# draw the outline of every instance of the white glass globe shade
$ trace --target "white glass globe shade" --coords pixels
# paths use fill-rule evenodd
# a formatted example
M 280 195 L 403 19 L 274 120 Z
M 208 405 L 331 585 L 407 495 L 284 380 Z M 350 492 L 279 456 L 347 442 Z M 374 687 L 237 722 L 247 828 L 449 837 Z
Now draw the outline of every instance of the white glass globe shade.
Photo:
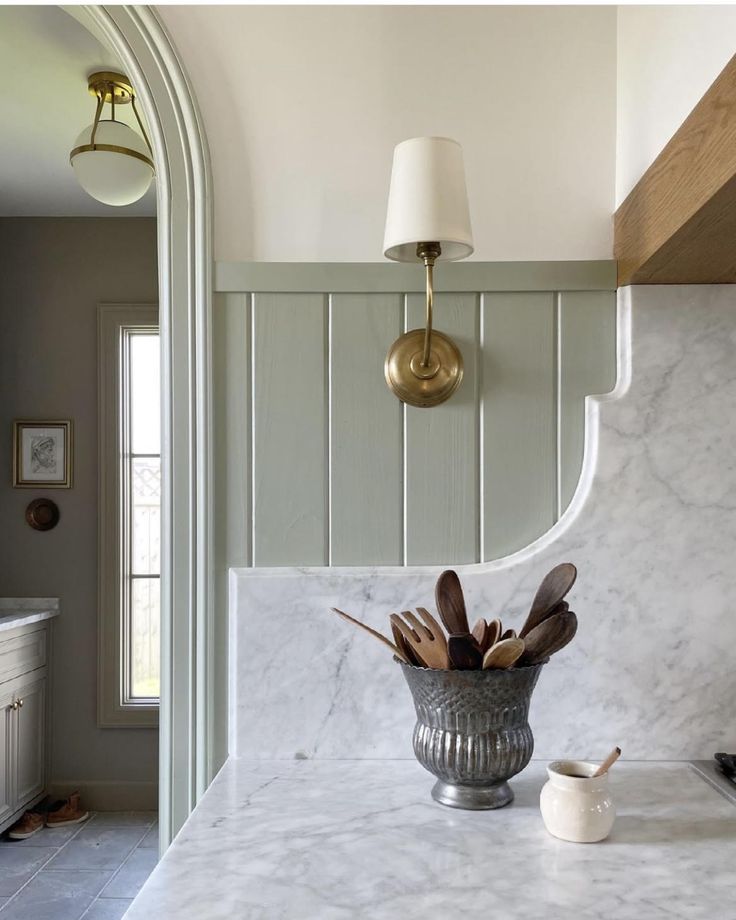
M 148 190 L 154 174 L 152 166 L 143 160 L 122 152 L 103 150 L 92 150 L 75 153 L 72 158 L 72 165 L 77 179 L 84 190 L 93 198 L 105 204 L 116 206 L 129 205 L 140 199 Z M 115 121 L 104 121 L 100 120 L 94 141 L 96 145 L 111 145 L 132 150 L 150 159 L 151 155 L 142 137 L 128 125 Z M 93 126 L 90 125 L 81 132 L 75 141 L 74 148 L 89 145 Z

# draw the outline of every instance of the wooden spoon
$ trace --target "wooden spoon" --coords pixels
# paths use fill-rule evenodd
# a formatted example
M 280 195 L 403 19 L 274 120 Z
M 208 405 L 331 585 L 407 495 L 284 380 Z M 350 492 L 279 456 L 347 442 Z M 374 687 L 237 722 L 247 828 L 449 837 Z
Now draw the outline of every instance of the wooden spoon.
M 502 635 L 503 631 L 501 620 L 496 618 L 491 621 L 490 620 L 484 653 L 499 641 Z
M 484 654 L 482 665 L 484 669 L 506 669 L 512 667 L 524 652 L 525 647 L 525 643 L 523 639 L 515 638 L 508 638 L 498 642 Z
M 473 627 L 471 634 L 478 644 L 483 652 L 487 647 L 487 637 L 489 636 L 490 626 L 483 617 L 476 621 Z
M 481 668 L 483 656 L 471 634 L 465 635 L 450 635 L 448 641 L 448 647 L 449 659 L 454 669 L 461 670 L 476 670 Z
M 512 628 L 508 628 L 500 637 L 500 641 L 511 639 L 516 639 L 517 635 L 516 631 Z
M 414 653 L 424 662 L 424 666 L 434 669 L 446 669 L 450 666 L 447 649 L 443 642 L 436 639 L 432 632 L 410 611 L 403 611 L 401 617 L 397 614 L 391 614 L 390 619 L 392 626 L 399 630 Z
M 525 645 L 525 651 L 519 662 L 522 665 L 530 665 L 542 661 L 561 649 L 571 641 L 577 630 L 577 617 L 573 611 L 568 610 L 550 616 L 533 629 L 524 637 Z
M 453 570 L 446 570 L 439 576 L 436 586 L 436 601 L 438 610 L 443 623 L 449 635 L 470 635 L 470 631 L 467 616 L 463 593 L 458 576 Z
M 575 582 L 577 575 L 576 567 L 571 563 L 562 563 L 551 570 L 543 579 L 537 591 L 527 618 L 519 634 L 523 638 L 550 615 L 558 603 L 562 600 L 572 587 Z
M 330 609 L 344 619 L 369 633 L 389 648 L 390 648 L 395 656 L 405 663 L 409 663 L 404 653 L 386 637 L 379 632 L 375 630 L 348 614 L 335 607 Z

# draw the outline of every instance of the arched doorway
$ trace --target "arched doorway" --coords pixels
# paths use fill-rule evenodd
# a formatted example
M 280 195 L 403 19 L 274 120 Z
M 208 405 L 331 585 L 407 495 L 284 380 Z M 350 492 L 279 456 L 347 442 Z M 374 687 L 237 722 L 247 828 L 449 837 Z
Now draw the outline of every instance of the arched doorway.
M 161 839 L 165 846 L 180 827 L 209 781 L 210 684 L 211 548 L 210 503 L 211 485 L 210 440 L 211 396 L 211 216 L 209 157 L 201 121 L 189 83 L 169 38 L 155 12 L 148 6 L 84 6 L 65 9 L 117 54 L 136 88 L 149 128 L 157 169 L 158 242 L 163 414 L 162 581 L 161 611 L 162 663 L 160 726 L 160 807 Z

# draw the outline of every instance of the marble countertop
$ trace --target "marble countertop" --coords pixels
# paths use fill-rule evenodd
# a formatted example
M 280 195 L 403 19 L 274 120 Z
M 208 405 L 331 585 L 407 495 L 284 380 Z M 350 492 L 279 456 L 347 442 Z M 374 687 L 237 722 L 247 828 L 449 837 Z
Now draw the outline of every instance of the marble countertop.
M 534 762 L 511 783 L 517 796 L 513 805 L 495 812 L 468 812 L 445 808 L 430 799 L 431 777 L 414 761 L 295 761 L 261 762 L 231 759 L 223 768 L 129 909 L 125 920 L 267 920 L 406 920 L 453 917 L 564 920 L 681 918 L 685 920 L 731 916 L 736 855 L 736 809 L 685 763 L 619 763 L 611 773 L 611 784 L 618 810 L 617 822 L 608 841 L 590 845 L 565 843 L 546 834 L 538 807 L 539 792 L 546 778 L 545 763 Z
M 0 598 L 0 631 L 4 631 L 55 617 L 60 614 L 60 606 L 58 598 L 29 598 Z

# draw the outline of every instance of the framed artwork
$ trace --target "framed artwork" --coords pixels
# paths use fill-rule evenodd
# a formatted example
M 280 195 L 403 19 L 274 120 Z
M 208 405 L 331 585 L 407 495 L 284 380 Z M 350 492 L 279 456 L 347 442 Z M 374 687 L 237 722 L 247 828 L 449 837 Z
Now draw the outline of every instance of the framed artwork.
M 15 420 L 13 424 L 13 488 L 72 488 L 73 439 L 72 420 Z

